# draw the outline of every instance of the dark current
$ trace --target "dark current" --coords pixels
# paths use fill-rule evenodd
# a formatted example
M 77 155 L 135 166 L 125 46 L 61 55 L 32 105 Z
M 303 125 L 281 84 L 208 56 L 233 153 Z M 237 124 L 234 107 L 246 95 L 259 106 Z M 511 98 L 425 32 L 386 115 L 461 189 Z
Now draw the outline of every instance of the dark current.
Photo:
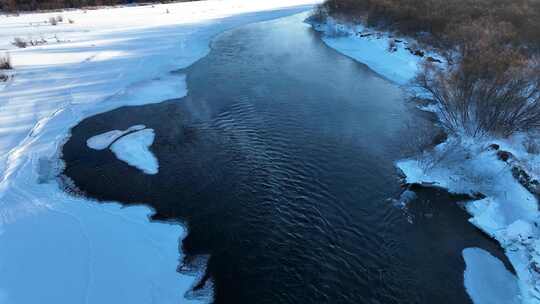
M 435 190 L 421 190 L 406 212 L 391 201 L 402 191 L 395 161 L 405 157 L 405 148 L 414 136 L 415 129 L 406 127 L 406 122 L 426 119 L 407 103 L 403 90 L 362 65 L 325 46 L 316 33 L 303 23 L 306 13 L 273 21 L 249 25 L 219 35 L 213 42 L 210 54 L 186 70 L 189 95 L 184 98 L 145 106 L 125 107 L 86 119 L 72 129 L 72 136 L 63 148 L 64 172 L 84 194 L 92 198 L 129 204 L 147 204 L 156 209 L 156 220 L 178 220 L 186 224 L 189 232 L 180 245 L 186 257 L 183 268 L 201 267 L 199 256 L 208 256 L 206 272 L 197 288 L 203 288 L 211 280 L 215 303 L 471 303 L 463 285 L 464 262 L 460 252 L 466 247 L 481 247 L 504 260 L 498 246 L 467 222 L 468 216 L 448 194 Z M 117 159 L 110 150 L 96 151 L 85 146 L 89 137 L 115 129 L 123 130 L 137 123 L 155 129 L 156 137 L 151 149 L 159 161 L 159 174 L 149 176 Z

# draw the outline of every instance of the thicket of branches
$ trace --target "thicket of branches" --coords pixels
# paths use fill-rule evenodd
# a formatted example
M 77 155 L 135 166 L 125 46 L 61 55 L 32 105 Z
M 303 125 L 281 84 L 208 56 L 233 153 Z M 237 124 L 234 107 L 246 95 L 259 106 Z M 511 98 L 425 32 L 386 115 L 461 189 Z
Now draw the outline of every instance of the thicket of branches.
M 380 29 L 395 31 L 415 38 L 421 43 L 435 47 L 449 61 L 447 66 L 426 62 L 424 68 L 415 79 L 415 84 L 430 92 L 440 108 L 442 122 L 450 132 L 463 132 L 471 136 L 490 134 L 506 136 L 518 131 L 540 130 L 540 64 L 538 58 L 540 51 L 540 0 L 328 0 L 320 8 L 319 12 L 340 18 L 354 19 Z
M 434 38 L 431 44 L 443 43 L 452 44 L 447 34 L 460 25 L 483 19 L 488 19 L 498 23 L 508 23 L 515 29 L 517 41 L 540 47 L 540 0 L 328 0 L 321 6 L 331 15 L 342 15 L 346 17 L 361 18 L 373 27 L 390 28 L 408 35 L 418 36 L 417 33 L 429 33 L 429 37 Z
M 7 12 L 32 11 L 35 10 L 50 10 L 68 8 L 79 8 L 86 7 L 105 6 L 138 3 L 158 3 L 177 2 L 173 0 L 0 0 L 0 10 Z M 185 0 L 188 1 L 197 1 L 195 0 Z

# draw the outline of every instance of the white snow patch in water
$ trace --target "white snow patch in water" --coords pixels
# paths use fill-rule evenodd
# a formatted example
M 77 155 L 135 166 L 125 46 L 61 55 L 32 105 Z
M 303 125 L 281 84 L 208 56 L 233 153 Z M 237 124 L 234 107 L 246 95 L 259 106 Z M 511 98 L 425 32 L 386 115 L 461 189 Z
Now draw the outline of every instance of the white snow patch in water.
M 103 150 L 107 148 L 116 140 L 120 137 L 127 133 L 134 131 L 139 130 L 146 128 L 146 126 L 142 125 L 135 125 L 123 131 L 119 130 L 114 130 L 103 133 L 92 137 L 87 140 L 87 146 L 92 149 L 97 150 Z
M 141 170 L 147 174 L 157 174 L 159 166 L 157 159 L 149 149 L 153 142 L 155 137 L 154 129 L 145 129 L 124 136 L 120 138 L 112 144 L 110 148 L 116 156 L 119 159 Z
M 516 304 L 520 303 L 519 290 L 516 277 L 506 269 L 503 263 L 498 259 L 490 254 L 490 253 L 479 248 L 465 248 L 462 253 L 466 266 L 464 274 L 464 283 L 467 292 L 475 304 Z

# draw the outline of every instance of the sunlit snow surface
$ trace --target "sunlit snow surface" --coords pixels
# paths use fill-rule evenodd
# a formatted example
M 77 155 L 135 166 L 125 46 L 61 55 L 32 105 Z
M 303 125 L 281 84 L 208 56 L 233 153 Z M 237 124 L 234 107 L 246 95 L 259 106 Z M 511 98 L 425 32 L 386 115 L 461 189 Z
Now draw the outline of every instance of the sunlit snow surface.
M 464 274 L 464 282 L 467 292 L 475 304 L 516 304 L 520 302 L 519 297 L 519 288 L 515 276 L 507 270 L 502 262 L 488 252 L 478 248 L 467 248 L 463 250 L 462 254 L 466 264 L 466 268 Z
M 123 208 L 117 203 L 96 203 L 64 193 L 56 180 L 62 165 L 59 161 L 60 147 L 69 135 L 69 129 L 86 117 L 123 106 L 153 103 L 186 96 L 185 75 L 175 71 L 185 68 L 208 53 L 210 39 L 218 33 L 247 23 L 266 20 L 304 11 L 316 0 L 284 0 L 266 1 L 232 0 L 228 1 L 202 1 L 138 7 L 112 8 L 93 10 L 0 16 L 0 48 L 9 50 L 15 69 L 15 77 L 0 87 L 0 303 L 133 303 L 185 303 L 202 300 L 183 297 L 195 281 L 195 277 L 175 272 L 182 259 L 179 249 L 179 240 L 186 232 L 182 225 L 151 222 L 147 218 L 153 211 L 146 207 Z M 17 49 L 11 43 L 15 37 L 38 39 L 42 37 L 48 41 L 47 45 Z M 49 18 L 60 14 L 75 23 L 62 22 L 55 27 L 45 23 Z M 97 142 L 97 147 L 106 148 L 106 142 Z M 109 140 L 117 134 L 109 134 Z

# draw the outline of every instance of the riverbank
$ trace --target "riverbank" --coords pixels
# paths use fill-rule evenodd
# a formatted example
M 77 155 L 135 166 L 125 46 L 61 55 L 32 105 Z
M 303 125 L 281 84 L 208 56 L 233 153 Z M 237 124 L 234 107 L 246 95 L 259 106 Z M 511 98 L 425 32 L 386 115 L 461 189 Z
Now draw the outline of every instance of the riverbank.
M 153 210 L 143 206 L 124 208 L 114 202 L 99 204 L 81 197 L 66 194 L 57 180 L 63 166 L 59 161 L 59 149 L 70 135 L 69 130 L 84 118 L 123 106 L 147 104 L 185 96 L 187 92 L 184 75 L 175 71 L 187 67 L 208 53 L 210 39 L 218 33 L 244 24 L 286 16 L 309 9 L 313 1 L 298 0 L 257 3 L 250 1 L 206 1 L 138 7 L 111 8 L 88 11 L 76 10 L 61 13 L 62 19 L 54 25 L 49 21 L 58 17 L 60 13 L 40 13 L 17 16 L 0 16 L 0 53 L 9 52 L 14 67 L 12 79 L 0 84 L 0 266 L 0 303 L 101 303 L 118 302 L 141 303 L 178 303 L 180 298 L 183 303 L 208 301 L 210 290 L 206 290 L 200 298 L 190 291 L 198 276 L 185 269 L 180 275 L 176 270 L 183 257 L 179 251 L 179 240 L 185 236 L 187 230 L 178 223 L 158 223 L 148 221 Z M 25 48 L 13 46 L 16 37 L 28 43 Z
M 538 148 L 538 136 L 533 134 L 518 134 L 507 139 L 494 138 L 474 139 L 462 137 L 451 137 L 430 151 L 411 159 L 399 161 L 396 165 L 406 176 L 405 183 L 442 187 L 453 193 L 470 195 L 483 198 L 465 203 L 466 209 L 471 215 L 471 223 L 499 242 L 509 258 L 516 272 L 520 289 L 519 303 L 540 303 L 540 276 L 538 271 L 540 259 L 540 232 L 538 228 L 540 217 L 538 210 L 538 182 L 540 175 L 540 159 Z M 406 86 L 415 76 L 424 60 L 440 60 L 436 53 L 414 48 L 414 41 L 369 29 L 362 25 L 341 23 L 330 17 L 323 23 L 317 23 L 313 20 L 308 20 L 315 30 L 322 32 L 322 38 L 327 45 L 344 54 L 365 64 L 375 71 L 391 81 Z M 500 294 L 513 291 L 503 290 L 488 282 L 480 292 L 472 292 L 471 280 L 466 280 L 465 284 L 469 294 L 475 303 L 487 303 L 481 292 Z M 436 111 L 437 106 L 431 106 L 430 110 Z M 500 302 L 509 298 L 499 297 Z M 524 174 L 527 178 L 520 178 Z

